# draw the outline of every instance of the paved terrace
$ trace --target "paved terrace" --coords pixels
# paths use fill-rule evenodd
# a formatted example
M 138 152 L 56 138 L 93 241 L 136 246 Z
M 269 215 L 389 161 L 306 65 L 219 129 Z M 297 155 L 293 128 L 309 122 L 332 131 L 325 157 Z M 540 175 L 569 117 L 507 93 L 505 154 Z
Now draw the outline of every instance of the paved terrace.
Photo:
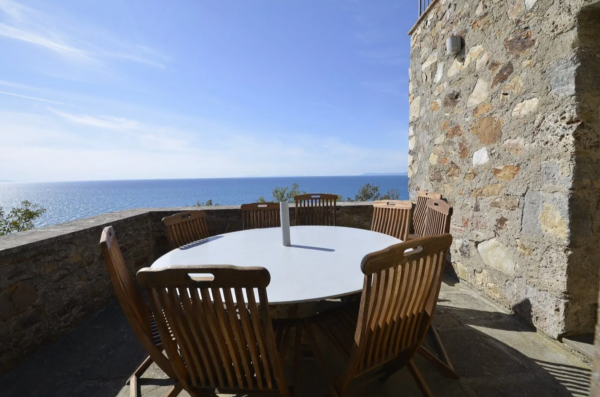
M 434 322 L 461 379 L 455 380 L 445 378 L 426 362 L 417 357 L 417 365 L 436 396 L 588 396 L 590 371 L 588 363 L 579 355 L 570 351 L 563 345 L 536 332 L 465 285 L 446 280 L 441 292 L 438 309 Z M 0 378 L 0 389 L 2 396 L 129 396 L 129 386 L 125 386 L 125 381 L 146 356 L 135 338 L 117 302 L 113 300 L 102 310 L 89 317 L 73 329 L 14 369 Z M 421 396 L 407 370 L 403 369 L 382 384 L 375 383 L 364 389 L 352 392 L 352 396 L 398 396 L 400 391 L 404 396 Z M 308 351 L 303 361 L 301 396 L 326 396 L 328 392 Z M 141 393 L 147 397 L 164 396 L 172 383 L 154 364 L 140 381 Z M 337 358 L 336 353 L 327 354 L 333 361 Z M 183 391 L 180 396 L 189 396 Z

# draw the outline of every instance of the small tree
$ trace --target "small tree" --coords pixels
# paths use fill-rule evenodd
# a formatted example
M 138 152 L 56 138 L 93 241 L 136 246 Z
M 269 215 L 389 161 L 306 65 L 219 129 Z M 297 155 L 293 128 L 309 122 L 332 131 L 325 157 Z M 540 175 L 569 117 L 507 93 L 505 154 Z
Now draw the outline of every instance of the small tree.
M 359 189 L 358 193 L 355 195 L 354 199 L 348 197 L 347 201 L 352 202 L 361 202 L 381 200 L 397 200 L 401 197 L 398 189 L 390 189 L 383 195 L 380 194 L 380 190 L 379 185 L 372 185 L 368 183 Z
M 212 206 L 219 206 L 219 204 L 218 203 L 214 204 L 213 203 L 212 199 L 210 199 L 203 203 L 200 201 L 199 201 L 194 205 L 195 207 Z
M 25 200 L 21 202 L 21 206 L 13 208 L 6 215 L 2 207 L 0 207 L 0 236 L 33 229 L 35 227 L 33 222 L 46 212 L 46 209 L 38 205 Z
M 293 183 L 291 187 L 277 187 L 273 189 L 272 194 L 272 202 L 294 202 L 294 196 L 307 193 L 303 191 L 300 191 L 298 183 Z M 264 203 L 268 201 L 264 197 L 259 197 L 258 202 Z

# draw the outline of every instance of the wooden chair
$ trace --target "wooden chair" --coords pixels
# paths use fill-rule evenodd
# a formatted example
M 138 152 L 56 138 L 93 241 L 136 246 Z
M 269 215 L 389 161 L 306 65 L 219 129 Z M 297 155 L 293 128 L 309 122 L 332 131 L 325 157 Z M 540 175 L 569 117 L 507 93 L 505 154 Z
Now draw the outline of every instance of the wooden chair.
M 410 230 L 414 204 L 408 201 L 389 200 L 385 201 L 375 201 L 373 204 L 373 218 L 371 228 L 372 231 L 383 233 L 404 241 L 408 239 Z
M 445 201 L 437 199 L 432 199 L 427 202 L 426 222 L 424 232 L 424 236 L 431 236 L 443 234 L 450 232 L 451 217 L 454 209 Z
M 424 237 L 426 218 L 427 206 L 427 202 L 431 199 L 441 199 L 441 194 L 425 191 L 417 191 L 417 201 L 414 213 L 413 220 L 413 234 L 412 238 Z
M 154 312 L 150 310 L 132 276 L 127 269 L 113 228 L 109 226 L 104 229 L 102 233 L 100 243 L 110 278 L 114 287 L 117 298 L 126 317 L 137 338 L 149 355 L 136 371 L 132 374 L 128 381 L 130 385 L 130 396 L 138 396 L 138 379 L 154 361 L 172 380 L 177 378 L 167 358 L 163 353 L 163 345 L 156 324 L 156 319 Z M 171 392 L 175 395 L 181 391 L 181 387 L 175 387 Z
M 281 226 L 280 215 L 280 207 L 279 203 L 254 203 L 252 204 L 244 204 L 241 206 L 243 230 L 249 229 L 262 228 L 279 227 Z
M 336 204 L 338 196 L 331 194 L 303 194 L 294 197 L 295 203 L 295 219 L 296 225 L 313 225 L 336 226 Z
M 305 320 L 305 330 L 318 362 L 330 381 L 331 389 L 335 396 L 345 395 L 354 379 L 359 376 L 369 374 L 378 369 L 385 378 L 404 366 L 408 367 L 423 394 L 429 396 L 431 392 L 412 359 L 419 350 L 429 328 L 441 286 L 446 254 L 451 245 L 452 235 L 446 234 L 440 236 L 421 238 L 397 244 L 381 251 L 369 254 L 362 261 L 361 268 L 364 274 L 364 285 L 360 304 L 341 308 L 334 312 L 326 312 Z M 313 332 L 313 326 L 317 326 L 341 353 L 350 358 L 345 372 L 336 382 L 331 382 L 331 376 Z M 377 376 L 366 381 L 363 385 L 375 380 Z
M 426 223 L 424 233 L 426 237 L 441 235 L 449 232 L 453 208 L 445 201 L 437 199 L 431 199 L 427 201 Z M 457 378 L 459 377 L 456 373 L 444 346 L 435 327 L 431 327 L 429 333 L 429 338 L 432 343 L 432 347 L 437 349 L 440 359 L 424 347 L 420 351 L 421 355 L 426 359 L 436 365 L 436 367 L 449 377 Z
M 179 213 L 163 218 L 162 220 L 167 229 L 167 235 L 169 243 L 172 249 L 175 249 L 187 244 L 210 237 L 209 236 L 206 220 L 206 213 L 203 211 L 192 211 Z
M 161 269 L 144 268 L 137 273 L 138 281 L 148 288 L 153 309 L 159 312 L 164 311 L 164 317 L 159 317 L 158 330 L 165 341 L 165 349 L 180 384 L 191 396 L 209 396 L 217 389 L 221 392 L 279 392 L 280 396 L 290 397 L 283 372 L 283 364 L 277 348 L 269 311 L 266 288 L 270 282 L 270 274 L 266 269 L 257 267 L 214 266 L 175 266 Z M 172 333 L 173 339 L 167 337 Z

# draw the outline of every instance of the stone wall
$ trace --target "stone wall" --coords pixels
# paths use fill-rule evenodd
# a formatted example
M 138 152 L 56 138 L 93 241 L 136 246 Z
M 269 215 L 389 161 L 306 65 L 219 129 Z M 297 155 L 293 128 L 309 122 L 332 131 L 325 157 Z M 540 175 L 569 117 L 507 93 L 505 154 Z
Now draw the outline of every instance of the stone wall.
M 427 16 L 413 31 L 411 46 L 410 91 L 409 170 L 411 195 L 420 189 L 440 192 L 454 206 L 452 262 L 457 275 L 499 302 L 514 309 L 516 313 L 552 337 L 593 331 L 597 301 L 599 252 L 598 235 L 600 224 L 598 200 L 600 189 L 598 161 L 600 152 L 597 70 L 600 66 L 598 20 L 584 7 L 597 1 L 571 0 L 439 0 Z M 445 55 L 445 40 L 453 33 L 463 37 L 464 51 L 456 57 Z
M 0 374 L 10 369 L 39 346 L 54 340 L 59 334 L 69 329 L 84 316 L 103 308 L 114 292 L 108 275 L 99 244 L 101 232 L 108 224 L 114 227 L 126 262 L 132 272 L 147 266 L 169 250 L 162 218 L 191 208 L 168 208 L 121 211 L 11 235 L 0 237 Z M 239 206 L 203 207 L 207 212 L 209 232 L 214 235 L 242 229 Z M 364 203 L 338 203 L 338 226 L 369 228 L 372 214 L 372 205 Z

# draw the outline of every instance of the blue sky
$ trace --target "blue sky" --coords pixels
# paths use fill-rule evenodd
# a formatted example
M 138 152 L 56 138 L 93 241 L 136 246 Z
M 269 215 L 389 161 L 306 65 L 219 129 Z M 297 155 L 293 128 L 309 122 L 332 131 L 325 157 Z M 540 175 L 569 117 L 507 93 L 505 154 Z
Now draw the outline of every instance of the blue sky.
M 23 182 L 46 181 L 269 176 L 326 175 L 355 175 L 370 172 L 405 172 L 407 152 L 409 37 L 407 33 L 416 19 L 416 4 L 395 0 L 268 0 L 227 1 L 75 0 L 29 1 L 0 0 L 0 136 L 1 140 L 0 179 Z

